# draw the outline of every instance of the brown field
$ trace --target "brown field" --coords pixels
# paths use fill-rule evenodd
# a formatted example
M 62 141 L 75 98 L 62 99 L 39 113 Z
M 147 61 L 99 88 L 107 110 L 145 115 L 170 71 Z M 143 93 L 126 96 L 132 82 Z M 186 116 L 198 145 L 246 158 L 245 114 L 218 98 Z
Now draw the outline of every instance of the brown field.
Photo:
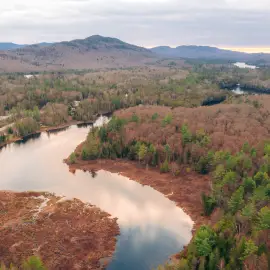
M 15 265 L 20 265 L 22 261 L 33 255 L 40 256 L 45 265 L 48 269 L 97 269 L 101 267 L 99 259 L 111 257 L 114 251 L 116 243 L 116 237 L 119 233 L 119 229 L 115 219 L 110 218 L 110 216 L 96 207 L 83 203 L 77 199 L 71 200 L 60 200 L 61 198 L 45 193 L 17 193 L 0 191 L 0 213 L 1 217 L 0 224 L 0 262 L 10 265 L 11 262 Z

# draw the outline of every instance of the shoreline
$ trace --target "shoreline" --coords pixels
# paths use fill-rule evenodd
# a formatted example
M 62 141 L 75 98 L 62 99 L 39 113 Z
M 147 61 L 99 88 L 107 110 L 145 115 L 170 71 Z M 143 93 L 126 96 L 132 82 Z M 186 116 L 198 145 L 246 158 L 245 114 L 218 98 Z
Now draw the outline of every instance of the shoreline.
M 85 161 L 79 160 L 74 164 L 69 163 L 68 158 L 63 161 L 69 166 L 69 170 L 74 174 L 77 170 L 90 171 L 88 172 L 103 170 L 113 173 L 117 173 L 141 184 L 149 186 L 161 193 L 170 200 L 174 202 L 176 206 L 181 208 L 186 214 L 190 216 L 194 223 L 192 231 L 193 234 L 200 225 L 211 223 L 211 218 L 203 216 L 203 208 L 201 200 L 201 192 L 210 193 L 210 176 L 204 175 L 200 175 L 194 171 L 187 172 L 185 167 L 183 167 L 179 176 L 173 176 L 169 173 L 161 174 L 157 168 L 146 168 L 135 161 L 125 160 L 120 159 L 114 160 L 103 160 Z
M 0 244 L 0 249 L 6 249 L 9 251 L 2 254 L 0 261 L 9 264 L 20 265 L 22 261 L 33 255 L 40 257 L 45 265 L 49 269 L 105 269 L 106 265 L 111 260 L 116 249 L 117 237 L 120 233 L 120 229 L 116 219 L 99 208 L 88 203 L 84 203 L 77 199 L 65 199 L 65 197 L 59 197 L 46 192 L 24 192 L 0 191 L 0 201 L 2 217 L 0 223 L 1 227 L 0 234 L 2 240 Z
M 22 137 L 15 137 L 3 143 L 0 143 L 0 150 L 10 144 L 21 141 L 35 135 L 40 134 L 44 132 L 47 132 L 60 131 L 70 127 L 74 125 L 93 125 L 95 121 L 96 120 L 93 120 L 91 121 L 84 122 L 80 121 L 74 121 L 64 124 L 56 126 L 48 127 L 50 126 L 44 126 L 42 127 L 37 131 L 26 136 Z

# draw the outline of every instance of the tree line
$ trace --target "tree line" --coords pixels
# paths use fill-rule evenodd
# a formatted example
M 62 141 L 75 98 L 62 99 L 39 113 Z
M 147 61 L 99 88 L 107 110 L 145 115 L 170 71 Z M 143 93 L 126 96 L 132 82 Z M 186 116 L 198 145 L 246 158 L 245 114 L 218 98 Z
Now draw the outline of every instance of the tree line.
M 161 173 L 169 172 L 176 176 L 183 164 L 188 165 L 201 174 L 212 174 L 212 190 L 210 194 L 202 194 L 202 200 L 204 211 L 203 215 L 210 216 L 214 211 L 218 217 L 217 221 L 211 225 L 204 225 L 199 228 L 192 241 L 182 253 L 180 262 L 175 265 L 163 266 L 167 269 L 268 269 L 268 262 L 270 258 L 268 236 L 269 238 L 270 220 L 270 142 L 261 143 L 256 147 L 252 147 L 248 142 L 244 143 L 239 151 L 232 153 L 226 150 L 215 150 L 211 148 L 211 137 L 202 130 L 193 133 L 187 124 L 175 128 L 175 132 L 181 137 L 181 147 L 184 151 L 178 152 L 168 144 L 158 145 L 150 141 L 134 139 L 127 141 L 125 128 L 130 125 L 137 125 L 137 129 L 143 126 L 138 115 L 132 114 L 130 118 L 113 117 L 107 125 L 99 128 L 94 128 L 90 131 L 81 151 L 73 153 L 70 157 L 70 162 L 75 163 L 77 159 L 90 160 L 101 158 L 108 159 L 125 158 L 138 161 L 146 166 L 158 167 Z M 172 123 L 172 115 L 167 114 L 161 121 L 161 129 Z M 156 113 L 149 117 L 153 122 L 160 116 Z M 192 146 L 200 149 L 195 155 L 191 153 Z

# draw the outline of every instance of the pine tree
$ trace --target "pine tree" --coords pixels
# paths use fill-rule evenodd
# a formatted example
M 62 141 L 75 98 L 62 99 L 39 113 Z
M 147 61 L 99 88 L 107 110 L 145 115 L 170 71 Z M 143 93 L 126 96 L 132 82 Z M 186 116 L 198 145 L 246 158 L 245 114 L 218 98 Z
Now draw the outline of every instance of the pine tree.
M 242 186 L 240 186 L 233 194 L 228 204 L 230 211 L 234 214 L 243 207 L 244 203 L 243 194 L 244 196 L 244 187 Z

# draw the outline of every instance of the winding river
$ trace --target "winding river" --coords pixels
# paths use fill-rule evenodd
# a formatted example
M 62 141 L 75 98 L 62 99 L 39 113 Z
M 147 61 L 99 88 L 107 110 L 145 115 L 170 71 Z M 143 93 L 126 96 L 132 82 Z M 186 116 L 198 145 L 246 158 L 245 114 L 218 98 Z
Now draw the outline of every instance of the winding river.
M 43 133 L 23 142 L 12 144 L 0 150 L 0 189 L 18 191 L 47 191 L 70 198 L 75 197 L 84 201 L 96 205 L 118 219 L 121 234 L 118 238 L 116 250 L 113 258 L 107 269 L 112 270 L 147 270 L 152 269 L 167 261 L 169 256 L 181 250 L 191 239 L 191 231 L 193 223 L 189 216 L 163 195 L 150 187 L 142 185 L 125 177 L 102 170 L 94 174 L 78 171 L 74 174 L 70 173 L 67 165 L 62 162 L 75 148 L 82 141 L 86 138 L 88 132 L 91 127 L 84 127 L 73 126 L 60 132 Z M 101 116 L 94 124 L 98 126 L 108 119 Z

